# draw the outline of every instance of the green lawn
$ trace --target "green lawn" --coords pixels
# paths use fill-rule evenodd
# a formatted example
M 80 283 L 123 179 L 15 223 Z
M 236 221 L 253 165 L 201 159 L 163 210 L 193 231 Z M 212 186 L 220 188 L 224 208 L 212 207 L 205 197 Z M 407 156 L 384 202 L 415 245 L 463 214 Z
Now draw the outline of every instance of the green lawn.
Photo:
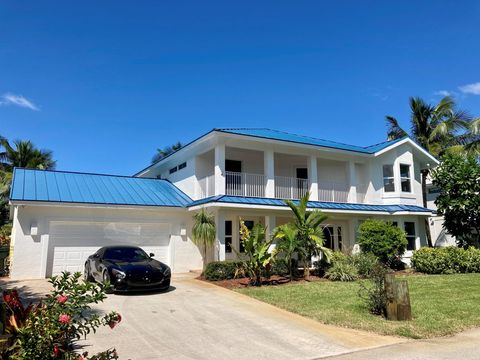
M 358 296 L 359 283 L 325 282 L 316 282 L 240 289 L 236 291 L 298 314 L 315 319 L 323 323 L 365 330 L 382 334 L 395 335 L 413 338 L 422 338 L 452 334 L 471 327 L 480 326 L 480 274 L 461 274 L 451 275 L 407 276 L 408 280 L 414 320 L 407 322 L 386 321 L 381 317 L 370 314 L 363 301 Z

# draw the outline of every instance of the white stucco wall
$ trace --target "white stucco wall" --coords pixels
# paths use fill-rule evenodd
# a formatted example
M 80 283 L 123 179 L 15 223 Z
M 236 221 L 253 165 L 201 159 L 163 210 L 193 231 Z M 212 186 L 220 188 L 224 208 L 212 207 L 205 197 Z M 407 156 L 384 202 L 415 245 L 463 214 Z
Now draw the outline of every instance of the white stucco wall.
M 192 226 L 192 214 L 180 209 L 116 208 L 49 206 L 29 206 L 17 206 L 13 222 L 14 226 L 14 235 L 12 240 L 13 252 L 11 275 L 12 279 L 27 279 L 44 278 L 52 264 L 53 246 L 49 241 L 50 231 L 49 226 L 51 221 L 87 221 L 119 223 L 123 222 L 130 223 L 168 223 L 171 229 L 170 240 L 170 262 L 173 272 L 184 272 L 202 268 L 202 258 L 199 250 L 191 241 L 190 233 Z M 38 224 L 38 235 L 34 236 L 30 235 L 30 230 L 33 223 Z M 179 231 L 183 228 L 187 228 L 187 236 L 181 236 Z M 83 244 L 74 244 L 79 247 Z

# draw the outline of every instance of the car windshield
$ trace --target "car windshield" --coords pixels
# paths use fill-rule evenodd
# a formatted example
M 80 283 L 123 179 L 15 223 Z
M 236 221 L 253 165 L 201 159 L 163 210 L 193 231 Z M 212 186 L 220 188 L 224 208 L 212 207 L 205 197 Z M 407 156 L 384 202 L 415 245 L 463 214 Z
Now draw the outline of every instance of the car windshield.
M 104 255 L 104 259 L 118 261 L 131 262 L 142 261 L 148 259 L 149 257 L 142 249 L 138 248 L 129 248 L 112 248 L 106 249 Z

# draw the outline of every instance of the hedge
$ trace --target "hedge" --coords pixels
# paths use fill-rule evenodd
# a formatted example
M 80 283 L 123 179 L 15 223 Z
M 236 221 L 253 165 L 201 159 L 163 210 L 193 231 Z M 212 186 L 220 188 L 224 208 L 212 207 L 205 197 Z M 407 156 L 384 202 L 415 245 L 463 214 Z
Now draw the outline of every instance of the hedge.
M 411 261 L 411 265 L 416 271 L 428 274 L 443 274 L 466 273 L 480 273 L 480 250 L 472 247 L 465 249 L 451 246 L 453 247 L 435 248 L 422 248 L 414 252 Z
M 228 260 L 226 261 L 216 261 L 208 263 L 205 270 L 203 274 L 206 279 L 212 281 L 224 280 L 233 279 L 236 277 L 244 277 L 241 270 L 243 266 L 243 261 L 236 261 Z
M 244 265 L 243 261 L 237 260 L 228 260 L 224 261 L 216 261 L 208 263 L 203 273 L 206 280 L 212 281 L 227 280 L 237 278 L 242 278 L 246 276 L 244 269 Z M 274 261 L 269 269 L 262 275 L 265 277 L 269 277 L 272 275 L 284 276 L 289 274 L 288 264 L 285 258 L 279 258 Z

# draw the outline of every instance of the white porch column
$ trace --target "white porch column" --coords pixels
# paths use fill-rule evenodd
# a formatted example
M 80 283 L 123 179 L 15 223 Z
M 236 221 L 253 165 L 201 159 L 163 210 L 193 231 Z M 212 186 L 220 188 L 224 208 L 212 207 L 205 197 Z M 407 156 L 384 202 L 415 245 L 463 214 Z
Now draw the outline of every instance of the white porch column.
M 225 216 L 222 210 L 217 210 L 215 214 L 216 234 L 216 239 L 214 249 L 214 261 L 221 261 L 225 260 Z
M 265 225 L 267 229 L 267 237 L 270 237 L 273 233 L 273 231 L 276 226 L 276 216 L 272 215 L 266 215 L 265 218 Z
M 348 202 L 352 203 L 356 203 L 357 201 L 357 182 L 356 175 L 355 162 L 351 161 L 349 161 L 347 170 L 349 183 L 349 187 Z
M 317 160 L 316 156 L 310 156 L 309 159 L 309 169 L 308 173 L 309 181 L 310 187 L 309 185 L 310 199 L 312 201 L 318 201 L 318 179 Z
M 214 191 L 215 195 L 225 195 L 225 143 L 218 143 L 215 147 L 214 156 L 215 160 L 214 169 L 215 188 Z
M 264 175 L 266 180 L 265 197 L 268 198 L 275 198 L 274 170 L 274 151 L 269 149 L 264 151 Z

